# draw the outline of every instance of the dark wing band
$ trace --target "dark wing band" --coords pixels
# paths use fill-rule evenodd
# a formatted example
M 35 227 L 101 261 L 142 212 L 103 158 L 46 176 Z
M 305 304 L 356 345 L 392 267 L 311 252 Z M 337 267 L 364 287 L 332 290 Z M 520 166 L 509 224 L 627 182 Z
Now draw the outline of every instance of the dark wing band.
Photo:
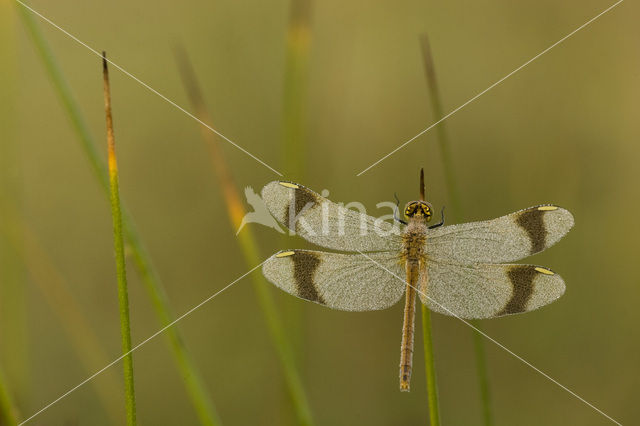
M 447 226 L 430 230 L 427 235 L 425 250 L 429 259 L 446 262 L 452 262 L 465 264 L 480 263 L 500 263 L 514 261 L 542 251 L 559 241 L 572 227 L 574 223 L 573 217 L 569 211 L 553 205 L 543 205 L 526 209 L 492 220 Z
M 336 309 L 348 311 L 365 311 L 385 309 L 395 304 L 403 295 L 405 288 L 404 282 L 385 270 L 369 259 L 359 254 L 347 254 L 302 250 L 288 250 L 277 253 L 267 260 L 263 267 L 263 274 L 268 280 L 281 289 L 297 297 Z M 404 271 L 397 256 L 390 253 L 371 253 L 367 255 L 398 276 L 404 277 Z
M 435 262 L 429 262 L 427 268 L 426 290 L 421 288 L 420 300 L 432 310 L 447 315 L 455 316 L 465 319 L 475 319 L 490 318 L 531 311 L 548 304 L 559 298 L 565 292 L 565 284 L 560 276 L 547 268 L 534 265 L 508 264 L 485 264 L 465 265 Z

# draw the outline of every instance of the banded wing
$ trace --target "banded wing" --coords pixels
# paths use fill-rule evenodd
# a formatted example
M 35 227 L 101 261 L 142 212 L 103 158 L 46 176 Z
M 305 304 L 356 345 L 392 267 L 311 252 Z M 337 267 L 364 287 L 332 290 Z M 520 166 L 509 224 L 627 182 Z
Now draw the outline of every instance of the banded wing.
M 336 309 L 347 311 L 365 311 L 385 309 L 397 303 L 405 292 L 405 283 L 378 265 L 382 266 L 400 277 L 404 277 L 404 272 L 397 255 L 393 253 L 369 253 L 368 256 L 378 264 L 359 254 L 347 254 L 302 250 L 289 250 L 277 253 L 269 258 L 263 266 L 263 273 L 266 278 L 281 289 L 297 297 Z
M 262 197 L 272 215 L 285 226 L 312 243 L 331 249 L 343 251 L 399 251 L 402 243 L 401 231 L 400 227 L 344 207 L 329 200 L 301 185 L 282 181 L 275 181 L 266 185 L 262 191 Z
M 509 264 L 484 264 L 466 265 L 437 262 L 427 262 L 427 271 L 426 280 L 422 279 L 419 292 L 422 303 L 426 304 L 433 311 L 465 319 L 477 319 L 490 318 L 530 311 L 553 302 L 565 292 L 565 284 L 561 277 L 547 268 L 533 265 Z
M 544 250 L 559 241 L 572 227 L 574 223 L 573 217 L 569 211 L 553 205 L 541 205 L 522 210 L 492 220 L 440 227 L 428 231 L 425 250 L 429 260 L 467 264 L 480 263 L 496 263 L 511 262 Z

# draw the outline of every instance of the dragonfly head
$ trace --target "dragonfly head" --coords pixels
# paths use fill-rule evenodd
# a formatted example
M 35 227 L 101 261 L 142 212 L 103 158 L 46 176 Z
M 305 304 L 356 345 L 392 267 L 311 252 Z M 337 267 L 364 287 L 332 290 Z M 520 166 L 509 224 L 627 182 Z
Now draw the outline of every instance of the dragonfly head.
M 426 221 L 430 221 L 432 216 L 432 209 L 431 205 L 427 202 L 423 201 L 412 201 L 407 204 L 405 208 L 404 213 L 407 218 L 417 217 L 426 219 Z

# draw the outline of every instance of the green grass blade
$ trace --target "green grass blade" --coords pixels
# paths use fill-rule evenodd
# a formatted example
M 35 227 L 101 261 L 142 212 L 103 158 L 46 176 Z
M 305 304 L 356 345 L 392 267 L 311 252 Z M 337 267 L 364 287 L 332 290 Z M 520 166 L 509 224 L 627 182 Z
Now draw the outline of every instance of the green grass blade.
M 311 0 L 292 0 L 286 44 L 286 59 L 284 81 L 283 104 L 283 142 L 284 172 L 288 179 L 299 181 L 302 177 L 305 166 L 305 138 L 307 103 L 309 49 L 311 38 L 310 22 L 311 18 Z
M 2 368 L 0 366 L 0 424 L 4 425 L 9 426 L 17 425 L 17 420 L 18 416 L 16 407 L 14 402 L 8 389 L 6 377 Z
M 422 316 L 423 339 L 425 358 L 425 365 L 427 388 L 428 396 L 429 412 L 430 426 L 436 426 L 440 425 L 440 420 L 437 382 L 431 332 L 431 319 L 429 309 L 423 304 L 421 304 Z
M 106 167 L 97 150 L 95 141 L 90 132 L 80 108 L 77 104 L 51 50 L 43 36 L 37 23 L 29 11 L 19 7 L 20 14 L 56 92 L 70 120 L 95 175 L 107 197 L 109 193 L 109 182 Z M 159 276 L 151 260 L 150 256 L 124 203 L 121 207 L 123 229 L 128 242 L 131 255 L 153 306 L 156 315 L 161 325 L 166 326 L 175 319 Z M 175 363 L 183 378 L 187 391 L 201 424 L 214 426 L 222 424 L 200 374 L 185 345 L 182 336 L 177 327 L 169 327 L 165 333 L 169 341 Z
M 105 109 L 107 128 L 108 164 L 110 187 L 110 201 L 112 214 L 117 282 L 123 354 L 127 354 L 123 359 L 125 383 L 125 401 L 127 417 L 127 425 L 136 426 L 136 411 L 133 364 L 130 324 L 130 318 L 124 244 L 119 192 L 119 179 L 115 146 L 115 140 L 112 117 L 110 88 L 108 74 L 108 68 L 105 54 L 103 52 L 103 69 Z
M 285 62 L 282 99 L 282 152 L 283 160 L 282 169 L 287 179 L 299 182 L 305 182 L 307 145 L 306 128 L 307 124 L 308 104 L 309 57 L 312 36 L 311 21 L 313 4 L 312 0 L 291 0 L 289 8 L 289 16 L 285 48 Z M 304 309 L 301 303 L 293 298 L 285 297 L 280 300 L 281 314 L 287 324 L 287 333 L 290 337 L 295 358 L 299 367 L 303 368 L 305 344 L 305 328 Z M 287 240 L 287 235 L 282 235 L 282 242 Z
M 433 350 L 432 327 L 430 311 L 426 305 L 421 302 L 422 322 L 423 338 L 425 365 L 425 370 L 427 390 L 430 426 L 440 426 L 439 401 L 437 382 L 437 376 L 435 366 L 435 355 Z M 426 191 L 424 177 L 424 169 L 420 169 L 420 182 L 419 186 L 420 200 L 424 201 Z
M 453 164 L 448 135 L 444 121 L 435 127 L 445 176 L 445 184 L 452 207 L 446 213 L 451 216 L 456 223 L 462 219 L 461 204 Z M 429 41 L 427 35 L 423 33 L 421 41 L 426 78 L 430 96 L 429 97 L 434 120 L 438 120 L 444 115 L 432 56 Z
M 463 214 L 453 163 L 448 136 L 444 121 L 435 127 L 439 144 L 442 162 L 445 175 L 445 183 L 452 209 L 448 210 L 449 216 L 453 218 L 454 223 L 460 223 L 463 218 Z M 485 426 L 493 425 L 488 374 L 483 337 L 477 331 L 473 330 L 474 350 L 484 422 Z M 428 38 L 425 33 L 421 38 L 424 65 L 434 120 L 438 120 L 444 115 L 432 56 Z M 482 323 L 476 319 L 469 322 L 479 330 L 482 330 Z
M 28 288 L 25 284 L 26 270 L 23 262 L 14 246 L 6 238 L 0 238 L 0 361 L 8 376 L 2 377 L 0 385 L 4 404 L 0 401 L 0 425 L 5 420 L 9 424 L 9 417 L 16 417 L 12 412 L 12 404 L 7 404 L 12 395 L 28 395 L 30 391 L 30 333 L 28 317 L 27 294 Z M 16 17 L 11 2 L 0 2 L 0 63 L 3 67 L 0 76 L 0 225 L 7 223 L 9 209 L 22 209 L 21 149 L 16 142 L 16 126 L 18 114 L 17 102 L 20 94 L 20 77 L 17 51 L 18 41 L 16 26 Z
M 253 287 L 266 320 L 270 335 L 280 360 L 285 376 L 285 381 L 295 409 L 299 425 L 313 425 L 313 419 L 308 401 L 296 363 L 293 347 L 286 334 L 278 313 L 271 290 L 271 286 L 261 274 L 252 274 Z M 210 150 L 213 167 L 218 182 L 221 187 L 231 227 L 234 231 L 238 229 L 246 212 L 241 200 L 240 194 L 235 183 L 216 136 L 205 127 L 201 125 L 201 133 L 203 138 Z M 177 59 L 184 86 L 198 118 L 203 122 L 211 124 L 212 120 L 205 104 L 195 73 L 185 52 L 179 48 L 177 52 Z M 262 262 L 263 258 L 260 253 L 254 236 L 249 227 L 245 227 L 238 235 L 238 241 L 246 263 L 252 267 Z
M 88 151 L 89 156 L 92 160 L 93 169 L 105 190 L 108 194 L 109 188 L 109 182 L 106 168 L 100 157 L 88 127 L 79 107 L 76 102 L 67 81 L 63 75 L 62 71 L 58 65 L 54 55 L 43 35 L 39 26 L 30 12 L 22 7 L 18 7 L 19 13 L 31 39 L 34 44 L 48 75 L 69 118 L 74 129 L 83 143 L 83 148 Z
M 477 378 L 480 389 L 480 393 L 483 415 L 484 425 L 489 426 L 493 424 L 491 405 L 491 396 L 490 392 L 486 358 L 485 352 L 484 337 L 478 332 L 473 330 L 474 350 L 476 360 Z M 477 320 L 471 321 L 470 322 L 476 329 L 481 330 L 481 322 Z
M 314 424 L 311 411 L 301 378 L 297 368 L 293 349 L 281 321 L 272 295 L 270 286 L 261 274 L 252 274 L 254 287 L 267 322 L 268 327 L 283 368 L 287 385 L 295 408 L 299 425 L 310 426 Z M 254 237 L 244 229 L 240 235 L 241 245 L 247 257 L 247 262 L 254 266 L 263 260 L 258 253 Z
M 86 370 L 91 375 L 97 368 L 110 363 L 102 344 L 91 327 L 82 307 L 66 281 L 32 230 L 20 216 L 16 214 L 15 210 L 10 209 L 5 212 L 7 220 L 0 221 L 0 229 L 7 240 L 24 263 L 29 275 L 31 283 L 35 284 L 43 298 L 51 310 L 58 318 Z M 118 423 L 121 418 L 116 414 L 121 407 L 114 397 L 120 389 L 120 385 L 114 374 L 111 372 L 104 375 L 100 382 L 91 381 L 103 405 L 111 423 Z

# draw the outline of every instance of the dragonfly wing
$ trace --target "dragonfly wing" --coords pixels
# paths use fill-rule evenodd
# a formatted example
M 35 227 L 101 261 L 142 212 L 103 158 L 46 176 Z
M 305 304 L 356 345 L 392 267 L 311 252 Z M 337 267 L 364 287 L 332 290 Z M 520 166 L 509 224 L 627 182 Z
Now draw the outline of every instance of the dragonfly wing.
M 492 220 L 440 227 L 428 231 L 425 250 L 430 260 L 443 261 L 467 264 L 480 263 L 501 263 L 514 261 L 542 251 L 559 241 L 573 227 L 574 219 L 570 212 L 562 208 L 551 205 L 542 205 L 526 209 Z
M 263 267 L 263 273 L 266 278 L 279 288 L 297 297 L 340 310 L 351 311 L 365 311 L 385 309 L 395 304 L 404 295 L 405 283 L 397 277 L 404 277 L 404 271 L 396 253 L 368 253 L 370 259 L 359 254 L 347 254 L 302 250 L 289 250 L 277 253 L 267 260 Z
M 399 251 L 402 243 L 402 231 L 398 223 L 394 225 L 384 221 L 344 207 L 329 200 L 301 185 L 282 181 L 275 181 L 266 185 L 262 191 L 262 197 L 272 215 L 285 226 L 312 243 L 331 249 L 343 251 Z
M 426 304 L 430 309 L 440 313 L 466 319 L 474 319 L 491 318 L 534 310 L 558 299 L 565 292 L 565 285 L 562 278 L 547 268 L 533 265 L 511 264 L 479 264 L 469 265 L 435 262 L 428 262 L 427 269 L 426 283 L 422 285 L 419 292 L 422 303 Z

